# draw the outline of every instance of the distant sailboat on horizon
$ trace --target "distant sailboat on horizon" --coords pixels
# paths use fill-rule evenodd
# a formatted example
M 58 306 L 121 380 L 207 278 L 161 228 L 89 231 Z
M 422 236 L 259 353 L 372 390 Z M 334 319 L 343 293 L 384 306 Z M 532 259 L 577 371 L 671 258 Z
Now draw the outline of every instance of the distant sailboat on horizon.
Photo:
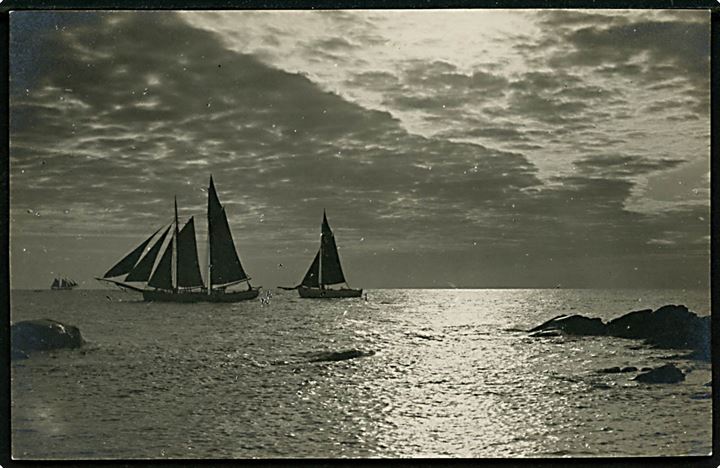
M 319 249 L 300 285 L 296 287 L 301 298 L 348 298 L 361 297 L 363 289 L 349 289 L 343 272 L 333 233 L 329 225 L 325 211 L 323 211 L 323 218 L 321 230 L 321 240 Z M 338 289 L 331 289 L 325 287 L 344 283 L 346 287 Z
M 65 278 L 54 278 L 53 282 L 51 285 L 51 290 L 71 290 L 79 285 L 75 281 Z
M 199 264 L 193 216 L 179 229 L 177 202 L 175 200 L 175 216 L 173 222 L 164 229 L 160 228 L 114 266 L 101 278 L 96 279 L 116 284 L 121 287 L 141 292 L 145 301 L 176 302 L 236 302 L 252 299 L 258 296 L 260 288 L 253 288 L 250 283 L 250 277 L 245 273 L 237 253 L 224 208 L 220 202 L 211 175 L 209 184 L 207 213 L 208 225 L 208 257 L 207 288 L 204 284 Z M 243 282 L 247 282 L 247 290 L 227 290 L 232 286 Z M 164 245 L 165 249 L 159 261 L 155 266 L 156 259 Z M 155 242 L 143 257 L 143 253 L 154 238 Z M 133 282 L 146 283 L 142 286 L 128 284 Z M 174 228 L 169 240 L 165 241 L 172 228 Z

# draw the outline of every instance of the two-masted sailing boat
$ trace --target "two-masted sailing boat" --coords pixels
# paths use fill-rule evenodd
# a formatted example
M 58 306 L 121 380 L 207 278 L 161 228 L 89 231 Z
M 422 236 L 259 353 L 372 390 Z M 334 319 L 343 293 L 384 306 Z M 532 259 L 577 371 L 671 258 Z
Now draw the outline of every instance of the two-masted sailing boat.
M 71 290 L 77 286 L 77 284 L 75 281 L 65 278 L 54 278 L 53 282 L 51 285 L 51 290 Z
M 230 230 L 225 210 L 220 202 L 211 175 L 208 193 L 207 220 L 208 224 L 208 257 L 207 286 L 204 284 L 198 259 L 197 246 L 193 216 L 180 229 L 176 200 L 174 221 L 164 229 L 160 228 L 135 249 L 124 257 L 99 280 L 113 283 L 125 288 L 141 292 L 145 301 L 180 302 L 235 302 L 256 298 L 260 288 L 253 288 L 240 262 Z M 228 289 L 241 283 L 247 283 L 246 290 Z M 163 247 L 164 251 L 156 265 L 156 259 Z M 152 247 L 143 255 L 147 247 L 154 240 Z
M 343 273 L 337 248 L 333 233 L 328 223 L 326 214 L 324 210 L 321 231 L 321 239 L 319 249 L 300 285 L 296 287 L 301 298 L 345 298 L 360 297 L 363 289 L 352 289 L 348 286 Z M 327 288 L 327 286 L 344 283 L 345 287 L 338 289 Z

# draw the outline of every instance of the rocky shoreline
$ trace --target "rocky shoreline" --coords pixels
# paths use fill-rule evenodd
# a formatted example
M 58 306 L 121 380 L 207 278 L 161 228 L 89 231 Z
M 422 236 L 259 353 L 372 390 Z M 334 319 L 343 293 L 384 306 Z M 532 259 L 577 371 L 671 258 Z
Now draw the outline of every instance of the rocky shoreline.
M 666 305 L 655 310 L 647 309 L 630 312 L 604 323 L 600 318 L 593 318 L 580 315 L 559 315 L 529 330 L 530 336 L 538 338 L 568 335 L 573 336 L 609 336 L 621 338 L 642 340 L 646 345 L 663 349 L 687 350 L 690 354 L 685 354 L 680 358 L 707 361 L 711 360 L 710 316 L 700 317 L 683 305 Z M 675 383 L 685 380 L 685 375 L 674 364 L 670 363 L 654 369 L 648 368 L 637 369 L 633 366 L 599 369 L 598 373 L 616 373 L 641 372 L 632 379 L 644 383 Z

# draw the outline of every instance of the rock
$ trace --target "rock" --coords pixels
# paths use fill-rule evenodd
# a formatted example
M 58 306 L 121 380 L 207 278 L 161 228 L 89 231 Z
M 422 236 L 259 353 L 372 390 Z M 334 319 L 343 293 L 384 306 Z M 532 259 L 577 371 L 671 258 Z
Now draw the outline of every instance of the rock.
M 367 352 L 355 349 L 342 351 L 334 352 L 325 352 L 315 353 L 314 358 L 310 359 L 310 362 L 318 362 L 339 361 L 374 355 L 375 354 L 372 350 Z
M 607 326 L 609 334 L 619 337 L 628 338 L 638 338 L 645 339 L 649 344 L 669 348 L 677 348 L 696 349 L 696 342 L 702 341 L 707 338 L 709 344 L 709 321 L 699 317 L 684 306 L 666 305 L 654 311 L 648 309 L 629 313 L 610 321 Z
M 673 364 L 667 364 L 645 373 L 637 375 L 634 380 L 645 383 L 677 383 L 685 380 L 685 374 Z
M 605 324 L 598 318 L 590 318 L 579 315 L 566 316 L 560 315 L 530 330 L 536 336 L 549 336 L 539 333 L 553 330 L 573 335 L 608 335 L 622 338 L 637 339 L 643 339 L 646 345 L 662 348 L 691 350 L 688 359 L 710 360 L 710 316 L 699 317 L 682 305 L 666 305 L 654 311 L 648 309 L 633 311 L 612 320 Z
M 630 312 L 618 318 L 612 320 L 608 322 L 607 327 L 608 333 L 613 336 L 627 338 L 642 338 L 647 326 L 647 323 L 651 320 L 652 310 L 650 309 L 641 310 Z
M 564 316 L 564 315 L 552 319 L 531 330 L 533 332 L 551 330 L 558 330 L 571 335 L 606 335 L 606 328 L 601 319 L 597 318 L 590 318 L 579 315 Z
M 547 329 L 549 325 L 553 323 L 560 318 L 565 317 L 566 317 L 566 314 L 561 314 L 557 316 L 556 316 L 549 320 L 529 330 L 528 333 L 531 333 Z
M 66 325 L 56 321 L 48 319 L 22 321 L 11 325 L 11 342 L 12 354 L 21 358 L 22 355 L 32 351 L 42 351 L 67 348 L 77 348 L 83 345 L 84 341 L 77 327 Z
M 701 355 L 710 355 L 710 324 L 709 317 L 699 317 L 684 306 L 669 305 L 660 308 L 653 312 L 651 321 L 647 323 L 646 336 L 644 337 L 647 343 L 659 347 L 689 349 L 696 351 Z

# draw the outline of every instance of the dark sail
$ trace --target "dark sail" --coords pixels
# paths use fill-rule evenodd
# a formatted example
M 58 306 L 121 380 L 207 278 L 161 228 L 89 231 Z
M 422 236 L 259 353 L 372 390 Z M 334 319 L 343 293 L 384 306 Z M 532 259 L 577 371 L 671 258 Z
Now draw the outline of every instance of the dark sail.
M 237 254 L 225 211 L 221 204 L 217 195 L 212 177 L 211 176 L 208 194 L 208 219 L 210 262 L 210 277 L 212 285 L 219 285 L 248 279 L 243 269 L 239 258 Z
M 324 212 L 323 218 L 321 240 L 321 247 L 320 251 L 322 252 L 320 278 L 322 285 L 331 285 L 346 282 L 342 269 L 334 237 Z
M 204 285 L 200 270 L 198 259 L 194 222 L 194 218 L 192 217 L 180 231 L 177 236 L 177 287 L 199 287 Z
M 54 278 L 53 282 L 51 287 L 54 288 L 60 287 L 59 286 L 59 282 L 57 278 Z
M 149 279 L 156 259 L 167 236 L 171 226 L 168 226 L 163 234 L 155 243 L 148 252 L 137 264 L 128 275 L 125 279 L 125 281 L 140 281 L 145 282 Z
M 162 228 L 160 228 L 142 243 L 110 269 L 103 277 L 106 278 L 115 277 L 129 273 L 137 263 L 145 249 L 150 242 Z
M 172 280 L 172 259 L 175 239 L 171 239 L 156 268 L 149 280 L 147 285 L 160 289 L 171 290 L 173 289 Z
M 311 265 L 301 283 L 301 285 L 308 287 L 319 287 L 319 258 L 320 252 L 318 251 Z

